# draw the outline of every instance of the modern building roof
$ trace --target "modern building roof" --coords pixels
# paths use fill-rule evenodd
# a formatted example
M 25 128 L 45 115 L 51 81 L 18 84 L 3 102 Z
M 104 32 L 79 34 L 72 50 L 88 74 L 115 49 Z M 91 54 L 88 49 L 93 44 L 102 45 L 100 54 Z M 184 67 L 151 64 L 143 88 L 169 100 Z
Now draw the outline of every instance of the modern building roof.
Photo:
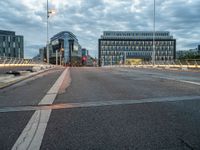
M 62 31 L 58 33 L 51 38 L 51 40 L 57 39 L 62 37 L 63 36 L 67 34 L 67 36 L 68 34 L 70 38 L 73 39 L 77 40 L 78 42 L 78 40 L 75 35 L 71 32 L 67 31 Z
M 10 35 L 15 36 L 15 32 L 13 31 L 1 30 L 0 31 L 0 35 Z

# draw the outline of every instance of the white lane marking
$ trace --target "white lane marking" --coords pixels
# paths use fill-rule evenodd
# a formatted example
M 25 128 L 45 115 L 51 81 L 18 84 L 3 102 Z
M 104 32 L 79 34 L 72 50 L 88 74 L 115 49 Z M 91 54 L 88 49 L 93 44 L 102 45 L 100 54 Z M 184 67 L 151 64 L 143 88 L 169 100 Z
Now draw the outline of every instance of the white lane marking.
M 12 148 L 12 150 L 39 150 L 41 145 L 42 141 L 47 125 L 52 110 L 50 109 L 48 110 L 38 110 L 34 113 L 26 126 L 19 137 L 15 143 Z M 48 104 L 52 104 L 55 99 L 61 85 L 66 75 L 69 75 L 69 70 L 68 68 L 63 71 L 63 72 L 57 80 L 52 87 L 44 97 L 39 104 L 42 105 Z
M 31 106 L 14 107 L 2 108 L 1 107 L 0 112 L 16 112 L 22 111 L 41 110 L 49 110 L 64 109 L 79 108 L 84 107 L 88 107 L 107 106 L 117 105 L 136 104 L 149 103 L 168 102 L 184 101 L 195 100 L 200 100 L 200 96 L 182 96 L 180 97 L 169 97 L 151 98 L 144 99 L 128 100 L 119 100 L 95 101 L 88 102 L 70 103 L 64 103 L 49 105 Z
M 185 80 L 180 80 L 175 78 L 167 77 L 163 77 L 153 76 L 151 77 L 163 79 L 171 80 L 184 83 L 194 84 L 195 85 L 199 85 L 200 87 L 200 82 L 197 82 Z
M 189 81 L 185 80 L 176 80 L 178 81 L 188 83 L 196 85 L 200 85 L 200 83 L 198 82 Z
M 184 80 L 171 77 L 163 76 L 163 74 L 161 73 L 156 73 L 144 71 L 134 70 L 135 71 L 129 70 L 119 70 L 121 71 L 125 71 L 131 73 L 131 72 L 134 73 L 132 72 L 136 73 L 134 72 L 142 73 L 142 75 L 147 74 L 151 73 L 149 74 L 151 74 L 150 77 L 158 78 L 163 79 L 171 80 L 179 82 L 187 83 L 195 85 L 199 85 L 200 87 L 200 82 L 196 82 L 192 81 Z

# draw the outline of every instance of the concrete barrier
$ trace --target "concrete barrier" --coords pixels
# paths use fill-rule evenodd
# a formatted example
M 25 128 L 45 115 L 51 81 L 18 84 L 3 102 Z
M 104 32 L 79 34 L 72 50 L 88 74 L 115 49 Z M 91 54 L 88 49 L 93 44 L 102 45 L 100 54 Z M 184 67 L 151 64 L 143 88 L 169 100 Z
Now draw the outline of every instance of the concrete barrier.
M 32 71 L 35 72 L 37 72 L 41 70 L 41 67 L 39 66 L 34 66 L 33 68 L 32 66 Z

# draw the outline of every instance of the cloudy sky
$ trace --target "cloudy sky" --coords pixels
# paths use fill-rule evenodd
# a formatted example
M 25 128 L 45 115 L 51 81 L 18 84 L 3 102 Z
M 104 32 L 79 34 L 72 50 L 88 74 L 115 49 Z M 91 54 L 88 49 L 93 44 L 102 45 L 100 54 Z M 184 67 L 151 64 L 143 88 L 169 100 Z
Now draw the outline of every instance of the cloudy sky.
M 148 31 L 153 29 L 153 0 L 49 0 L 50 9 L 55 9 L 57 13 L 50 17 L 50 37 L 61 31 L 72 31 L 77 37 L 81 45 L 89 50 L 92 56 L 97 56 L 98 50 L 97 45 L 98 39 L 104 30 L 127 31 Z M 0 0 L 0 29 L 5 30 L 12 30 L 17 32 L 15 34 L 24 35 L 25 49 L 25 57 L 31 58 L 37 54 L 39 48 L 45 45 L 46 41 L 46 0 Z M 173 36 L 177 39 L 177 50 L 183 49 L 196 48 L 199 43 L 200 45 L 200 4 L 199 0 L 156 0 L 156 30 L 170 31 Z

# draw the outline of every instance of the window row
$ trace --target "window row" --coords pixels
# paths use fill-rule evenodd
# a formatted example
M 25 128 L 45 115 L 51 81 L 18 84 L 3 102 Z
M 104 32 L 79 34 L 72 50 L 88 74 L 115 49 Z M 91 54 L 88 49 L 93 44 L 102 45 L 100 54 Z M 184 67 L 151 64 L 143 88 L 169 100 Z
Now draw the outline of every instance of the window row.
M 129 33 L 123 32 L 125 33 L 121 32 L 123 33 L 108 33 L 110 32 L 106 33 L 103 35 L 108 36 L 153 36 L 153 33 L 144 33 L 146 32 L 140 33 L 136 33 L 138 32 L 134 33 Z M 169 33 L 155 33 L 155 36 L 169 36 Z
M 17 47 L 21 47 L 22 45 L 22 43 L 8 42 L 2 41 L 4 42 L 0 43 L 0 47 L 13 47 L 13 48 Z
M 153 41 L 101 41 L 101 45 L 108 45 L 106 46 L 113 45 L 122 45 L 126 46 L 125 45 L 129 46 L 136 45 L 153 45 Z M 174 41 L 155 41 L 155 45 L 174 45 Z
M 22 42 L 23 38 L 14 36 L 0 36 L 2 41 L 15 42 Z
M 102 53 L 101 51 L 101 56 L 109 57 L 112 56 L 116 56 L 120 57 L 125 56 L 133 56 L 148 55 L 152 55 L 152 52 L 146 52 L 148 51 L 142 52 L 125 52 L 127 53 L 122 52 L 110 51 L 109 52 L 103 51 Z M 163 52 L 157 51 L 156 54 L 158 56 L 170 56 L 174 54 L 172 51 L 161 51 Z
M 102 45 L 101 50 L 106 51 L 131 51 L 136 50 L 145 51 L 149 51 L 153 50 L 153 46 L 103 46 Z M 155 49 L 158 50 L 174 50 L 174 46 L 156 46 Z

